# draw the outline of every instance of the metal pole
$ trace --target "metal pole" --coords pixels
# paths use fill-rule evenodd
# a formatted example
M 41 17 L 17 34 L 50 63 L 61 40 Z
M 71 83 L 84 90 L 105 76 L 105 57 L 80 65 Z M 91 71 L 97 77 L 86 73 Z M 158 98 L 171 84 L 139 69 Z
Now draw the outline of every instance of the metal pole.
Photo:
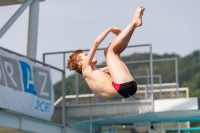
M 65 125 L 65 81 L 64 83 L 65 78 L 65 74 L 63 71 L 62 76 L 62 124 Z
M 148 122 L 148 133 L 151 133 L 151 122 Z
M 48 54 L 55 54 L 68 53 L 72 53 L 76 50 L 72 50 L 68 51 L 64 51 L 58 52 L 53 52 L 43 53 L 47 55 Z M 137 45 L 131 45 L 127 46 L 127 48 L 134 47 L 140 47 L 145 46 L 149 46 L 152 44 L 139 44 Z M 85 51 L 83 52 L 88 51 L 91 49 L 82 49 L 82 51 Z M 105 48 L 99 48 L 96 50 L 103 50 L 107 48 Z
M 79 104 L 79 77 L 77 76 L 79 76 L 77 72 L 75 75 L 76 80 L 75 78 L 76 82 L 76 104 Z
M 127 61 L 123 62 L 127 65 L 128 64 L 132 64 L 143 63 L 147 63 L 151 61 L 149 60 L 142 60 L 138 61 Z M 166 58 L 162 59 L 154 59 L 153 62 L 157 62 L 166 61 L 171 61 L 177 59 L 175 58 Z M 101 65 L 97 65 L 100 66 L 104 66 L 107 64 L 103 64 Z
M 95 94 L 95 103 L 98 103 L 99 102 L 98 95 Z
M 46 62 L 45 58 L 45 54 L 43 54 L 43 62 L 45 63 Z
M 150 71 L 151 85 L 151 98 L 152 108 L 152 112 L 154 112 L 154 99 L 153 86 L 153 58 L 152 49 L 152 45 L 150 45 Z M 149 121 L 150 125 L 149 123 L 149 128 L 147 129 L 150 129 L 151 124 Z M 151 133 L 151 130 L 148 130 L 149 133 Z
M 145 99 L 148 99 L 149 94 L 148 93 L 148 86 L 149 80 L 148 82 L 149 78 L 149 74 L 147 72 L 146 75 L 146 80 L 147 84 L 145 90 L 146 88 Z
M 93 131 L 92 126 L 92 113 L 93 115 L 92 110 L 92 106 L 91 104 L 90 113 L 90 133 L 92 133 L 92 129 Z
M 176 75 L 175 73 L 176 85 L 176 89 L 177 89 L 176 93 L 176 97 L 179 98 L 179 89 L 178 76 L 178 68 L 177 57 L 175 60 L 175 71 Z M 178 133 L 180 133 L 180 122 L 178 122 Z
M 65 125 L 66 123 L 65 119 L 66 121 L 65 110 L 66 112 L 65 108 L 66 104 L 65 94 L 66 96 L 65 87 L 65 70 L 66 72 L 65 67 L 65 63 L 63 63 L 64 72 L 62 74 L 62 124 Z M 63 54 L 63 62 L 65 62 L 65 54 Z
M 27 56 L 31 58 L 36 59 L 37 47 L 37 40 L 38 28 L 38 24 L 39 8 L 39 0 L 34 0 L 30 6 L 29 13 L 29 21 L 28 36 L 28 41 L 27 52 Z
M 161 75 L 157 76 L 159 77 L 160 91 L 160 99 L 162 99 L 162 85 L 161 87 L 162 81 L 162 76 Z M 162 122 L 160 125 L 160 132 L 162 132 L 163 126 Z
M 150 45 L 150 70 L 151 84 L 151 93 L 152 107 L 152 112 L 154 112 L 154 99 L 153 86 L 153 58 L 152 49 L 152 45 Z
M 145 97 L 146 99 L 149 98 L 149 70 L 147 69 L 137 69 L 135 70 L 130 70 L 128 71 L 133 72 L 137 71 L 135 72 L 139 71 L 137 72 L 142 71 L 146 71 L 146 77 L 145 75 L 147 82 L 146 90 Z M 134 76 L 134 78 L 140 78 L 145 76 Z
M 146 69 L 147 77 L 147 87 L 146 91 L 147 95 L 146 99 L 147 99 L 151 98 L 149 96 L 149 71 L 150 70 Z
M 163 125 L 161 122 L 160 129 L 160 133 L 162 133 Z
M 175 74 L 176 72 L 175 77 L 177 86 L 176 84 L 177 91 L 176 92 L 176 97 L 179 98 L 179 89 L 178 76 L 178 62 L 176 57 L 175 60 Z
M 24 11 L 33 1 L 34 0 L 27 0 L 15 13 L 8 21 L 2 28 L 0 31 L 0 38 L 3 36 L 12 25 L 19 17 Z
M 160 91 L 160 99 L 162 99 L 162 88 L 161 83 L 162 85 L 162 79 L 161 75 L 157 76 L 159 77 Z
M 180 123 L 178 121 L 178 133 L 180 133 Z

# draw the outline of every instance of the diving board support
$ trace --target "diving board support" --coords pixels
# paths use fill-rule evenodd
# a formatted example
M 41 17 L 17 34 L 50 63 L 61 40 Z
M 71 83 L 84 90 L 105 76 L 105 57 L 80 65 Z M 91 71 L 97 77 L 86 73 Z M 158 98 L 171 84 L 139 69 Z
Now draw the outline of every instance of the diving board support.
M 22 5 L 14 14 L 2 28 L 0 31 L 0 40 L 1 38 L 13 24 L 19 17 L 24 11 L 33 1 L 34 0 L 28 0 L 23 4 Z
M 27 52 L 27 56 L 31 58 L 36 59 L 37 47 L 37 43 L 38 29 L 38 25 L 39 9 L 39 4 L 40 0 L 35 0 L 31 3 L 29 11 L 29 20 L 28 35 L 28 39 Z

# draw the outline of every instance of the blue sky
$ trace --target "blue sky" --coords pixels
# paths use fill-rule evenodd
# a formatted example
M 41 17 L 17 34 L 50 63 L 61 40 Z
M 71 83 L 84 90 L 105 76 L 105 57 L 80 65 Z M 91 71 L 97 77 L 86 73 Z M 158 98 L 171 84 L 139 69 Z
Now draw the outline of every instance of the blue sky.
M 174 53 L 185 56 L 196 50 L 200 50 L 200 8 L 199 9 L 200 1 L 198 0 L 168 0 L 162 1 L 150 0 L 152 1 L 144 0 L 108 0 L 110 1 L 103 0 L 99 1 L 91 0 L 84 1 L 76 0 L 71 1 L 63 0 L 47 0 L 40 3 L 38 38 L 37 51 L 37 59 L 42 61 L 42 54 L 46 52 L 65 51 L 77 49 L 89 49 L 94 39 L 103 31 L 109 27 L 114 26 L 118 27 L 122 29 L 129 23 L 133 16 L 136 8 L 140 5 L 143 5 L 146 9 L 143 18 L 143 26 L 137 29 L 136 29 L 130 42 L 129 45 L 151 43 L 153 46 L 153 53 L 161 54 L 168 53 Z M 26 10 L 5 34 L 0 40 L 0 46 L 22 54 L 26 55 L 28 26 L 28 16 L 29 12 L 28 8 Z M 1 28 L 21 5 L 15 5 L 13 6 L 6 6 L 0 7 L 0 26 Z M 99 47 L 106 47 L 111 40 L 115 37 L 111 33 Z

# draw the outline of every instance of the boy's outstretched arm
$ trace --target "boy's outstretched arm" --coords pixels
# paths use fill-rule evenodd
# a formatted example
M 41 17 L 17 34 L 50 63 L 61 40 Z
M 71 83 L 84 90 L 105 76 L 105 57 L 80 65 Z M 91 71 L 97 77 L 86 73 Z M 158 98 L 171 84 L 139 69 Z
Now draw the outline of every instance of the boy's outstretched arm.
M 83 68 L 84 70 L 84 67 L 88 67 L 87 66 L 92 64 L 89 63 L 91 63 L 97 49 L 100 43 L 104 40 L 107 35 L 111 32 L 117 35 L 118 35 L 122 32 L 121 31 L 119 28 L 115 27 L 110 27 L 112 28 L 109 28 L 100 34 L 94 41 L 89 51 L 86 60 L 85 58 L 85 62 Z

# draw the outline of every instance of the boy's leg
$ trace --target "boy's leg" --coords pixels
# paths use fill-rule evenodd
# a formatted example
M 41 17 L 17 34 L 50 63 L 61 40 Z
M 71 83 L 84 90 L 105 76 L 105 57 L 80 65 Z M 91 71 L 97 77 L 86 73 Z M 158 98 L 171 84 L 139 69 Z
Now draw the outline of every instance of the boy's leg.
M 118 51 L 119 55 L 125 50 L 128 45 L 129 42 L 131 38 L 134 31 L 134 30 L 130 33 L 129 33 L 126 39 L 123 44 L 122 43 Z
M 143 11 L 146 9 L 142 6 L 139 6 L 136 11 L 133 18 L 127 27 L 115 38 L 111 44 L 112 44 L 112 47 L 115 52 L 119 52 L 119 54 L 126 48 L 131 37 L 135 29 L 136 28 L 142 25 L 142 21 Z
M 114 82 L 118 83 L 122 83 L 127 82 L 133 80 L 133 78 L 130 73 L 128 69 L 124 63 L 121 60 L 119 56 L 119 55 L 127 46 L 133 32 L 135 28 L 141 26 L 142 24 L 142 17 L 144 9 L 146 9 L 141 6 L 139 7 L 138 7 L 134 16 L 132 20 L 128 26 L 117 36 L 108 48 L 106 53 L 105 53 L 107 65 L 110 73 L 112 77 Z
M 127 37 L 123 44 L 121 44 L 117 53 L 119 53 L 119 55 L 125 50 L 130 40 L 133 33 L 133 30 Z M 111 43 L 110 42 L 110 44 L 111 44 Z M 107 47 L 107 49 L 108 49 L 108 48 Z

